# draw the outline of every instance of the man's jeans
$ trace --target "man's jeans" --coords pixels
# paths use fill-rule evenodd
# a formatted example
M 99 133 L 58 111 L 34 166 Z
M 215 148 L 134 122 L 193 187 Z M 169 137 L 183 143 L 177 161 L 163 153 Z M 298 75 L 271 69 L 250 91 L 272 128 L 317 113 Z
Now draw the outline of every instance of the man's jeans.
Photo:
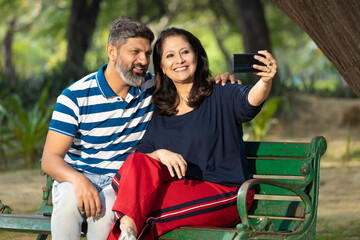
M 51 221 L 51 232 L 53 240 L 73 240 L 80 239 L 81 235 L 81 227 L 83 222 L 87 221 L 88 226 L 87 230 L 86 239 L 91 240 L 99 240 L 106 239 L 110 231 L 114 219 L 114 215 L 112 211 L 112 207 L 116 198 L 114 191 L 111 186 L 112 177 L 90 174 L 84 174 L 95 186 L 99 192 L 102 208 L 102 212 L 100 216 L 86 218 L 85 214 L 80 212 L 75 194 L 73 184 L 66 182 L 59 183 L 55 181 L 53 185 L 52 197 L 53 205 L 53 209 Z

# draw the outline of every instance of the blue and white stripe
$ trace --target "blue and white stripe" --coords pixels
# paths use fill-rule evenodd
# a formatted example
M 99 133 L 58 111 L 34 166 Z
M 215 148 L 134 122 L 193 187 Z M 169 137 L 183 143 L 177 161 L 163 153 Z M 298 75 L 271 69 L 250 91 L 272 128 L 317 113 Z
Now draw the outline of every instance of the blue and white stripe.
M 154 106 L 151 101 L 151 95 L 154 89 L 154 80 L 150 74 L 147 75 L 147 81 L 141 86 L 137 88 L 131 87 L 126 99 L 122 100 L 119 96 L 115 95 L 107 83 L 103 72 L 107 65 L 104 65 L 98 72 L 89 75 L 76 82 L 63 91 L 63 92 L 58 98 L 53 114 L 49 129 L 69 136 L 73 137 L 73 143 L 65 157 L 66 162 L 78 171 L 104 175 L 113 176 L 121 166 L 128 155 L 135 151 L 136 146 L 143 136 L 152 117 Z

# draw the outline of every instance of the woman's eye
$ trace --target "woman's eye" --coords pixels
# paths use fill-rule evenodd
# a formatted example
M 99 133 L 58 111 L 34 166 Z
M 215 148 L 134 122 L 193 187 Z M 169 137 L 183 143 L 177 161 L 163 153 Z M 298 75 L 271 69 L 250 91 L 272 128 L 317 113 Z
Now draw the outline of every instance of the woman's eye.
M 180 53 L 185 54 L 189 53 L 189 51 L 187 50 L 185 50 Z
M 165 56 L 167 57 L 165 58 L 170 58 L 174 56 L 173 54 L 169 54 Z

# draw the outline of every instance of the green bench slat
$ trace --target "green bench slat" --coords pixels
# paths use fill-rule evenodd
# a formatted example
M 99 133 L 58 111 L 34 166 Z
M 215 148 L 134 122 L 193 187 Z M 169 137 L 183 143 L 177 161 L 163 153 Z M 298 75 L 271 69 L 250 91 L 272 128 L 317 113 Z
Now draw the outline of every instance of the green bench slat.
M 261 174 L 268 175 L 266 174 L 277 175 L 295 175 L 293 176 L 301 175 L 300 170 L 304 163 L 308 162 L 307 161 L 306 159 L 295 159 L 297 160 L 285 158 L 287 159 L 270 159 L 272 160 L 266 159 L 256 159 L 248 158 L 249 164 L 249 169 L 255 174 Z
M 255 187 L 255 192 L 264 195 L 279 195 L 292 196 L 296 196 L 296 194 L 291 191 L 274 186 L 264 185 L 263 186 L 262 184 Z
M 185 240 L 194 239 L 198 240 L 217 239 L 230 240 L 235 238 L 238 234 L 238 233 L 235 228 L 220 228 L 190 227 L 181 227 L 173 230 L 161 236 L 160 239 Z
M 46 234 L 50 233 L 51 225 L 51 218 L 49 217 L 38 215 L 20 215 L 6 214 L 2 214 L 0 218 L 0 229 L 4 229 L 12 231 L 30 232 L 39 234 L 46 233 Z
M 259 184 L 254 187 L 255 191 L 256 194 L 269 195 L 279 195 L 292 196 L 296 196 L 296 194 L 289 190 L 285 189 L 275 186 L 264 184 Z M 282 182 L 293 183 L 302 183 L 298 180 L 282 179 L 279 180 L 274 178 L 274 179 Z
M 249 212 L 249 216 L 252 215 L 272 216 L 285 217 L 293 217 L 300 218 L 304 217 L 304 203 L 301 201 L 293 201 L 271 200 L 254 200 L 253 204 Z
M 286 232 L 290 232 L 294 230 L 302 222 L 301 219 L 280 219 L 269 217 L 270 220 L 274 223 L 275 229 L 277 229 L 280 231 Z M 255 226 L 257 221 L 258 221 L 257 218 L 250 218 L 250 220 Z
M 310 143 L 287 143 L 261 142 L 245 142 L 246 151 L 247 157 L 252 156 L 250 157 L 257 156 L 262 156 L 283 157 L 306 157 L 306 155 L 309 151 L 310 147 Z

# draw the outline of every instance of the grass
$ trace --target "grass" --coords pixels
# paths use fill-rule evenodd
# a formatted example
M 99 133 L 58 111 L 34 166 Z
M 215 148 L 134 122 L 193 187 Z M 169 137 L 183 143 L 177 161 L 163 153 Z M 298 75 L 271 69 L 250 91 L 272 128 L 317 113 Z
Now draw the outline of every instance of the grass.
M 317 229 L 316 240 L 345 240 L 360 239 L 360 218 L 359 216 L 357 220 L 352 219 L 350 220 L 345 220 L 341 222 L 342 223 L 337 225 L 331 220 L 333 219 L 321 217 L 323 218 L 318 218 L 317 225 Z M 339 221 L 335 222 L 339 223 Z

